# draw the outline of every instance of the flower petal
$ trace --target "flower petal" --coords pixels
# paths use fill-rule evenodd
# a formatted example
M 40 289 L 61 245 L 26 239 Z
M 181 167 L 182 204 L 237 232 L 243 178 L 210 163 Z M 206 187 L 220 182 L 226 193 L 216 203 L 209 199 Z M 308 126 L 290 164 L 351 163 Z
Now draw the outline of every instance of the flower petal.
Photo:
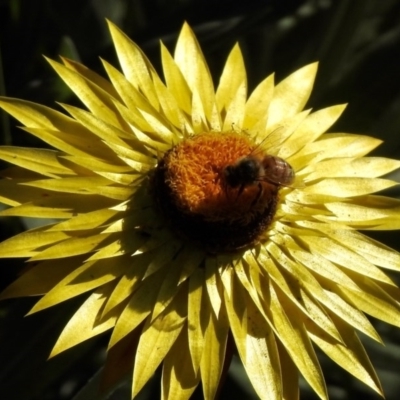
M 231 103 L 235 98 L 239 90 L 244 83 L 247 88 L 246 81 L 246 74 L 243 57 L 239 46 L 237 43 L 232 49 L 228 57 L 222 73 L 216 93 L 216 100 L 219 113 L 223 113 L 230 108 Z M 244 95 L 246 99 L 247 95 L 245 90 Z
M 69 274 L 43 296 L 28 313 L 31 314 L 53 306 L 71 298 L 94 289 L 114 280 L 124 273 L 126 263 L 128 256 L 113 260 L 107 259 L 84 263 L 78 267 L 76 267 L 74 271 Z
M 104 118 L 104 120 L 117 127 L 123 129 L 125 125 L 121 124 L 121 120 L 114 105 L 112 97 L 106 92 L 104 90 L 85 78 L 75 71 L 69 69 L 63 65 L 52 60 L 48 59 L 47 60 L 53 68 L 65 82 L 75 93 L 86 106 L 95 116 Z
M 284 345 L 289 354 L 299 370 L 306 380 L 315 391 L 321 399 L 328 399 L 326 388 L 321 369 L 307 334 L 302 326 L 296 323 L 295 316 L 288 317 L 281 303 L 274 285 L 270 282 L 269 291 L 270 289 L 270 300 L 268 314 L 270 319 L 273 323 L 274 329 L 278 337 Z
M 225 354 L 229 329 L 228 320 L 224 306 L 216 316 L 213 311 L 209 313 L 209 320 L 204 335 L 204 347 L 200 365 L 200 371 L 202 382 L 204 398 L 206 400 L 210 400 L 214 399 L 218 388 L 224 364 Z
M 28 269 L 16 280 L 7 287 L 0 295 L 0 299 L 39 295 L 42 295 L 50 291 L 57 283 L 61 281 L 73 271 L 77 268 L 75 267 L 83 262 L 82 258 L 78 257 L 74 259 L 69 258 L 62 259 L 57 262 L 57 268 L 54 268 L 54 261 L 50 260 L 41 262 Z
M 213 109 L 215 104 L 215 95 L 211 75 L 198 42 L 190 27 L 185 23 L 182 29 L 177 42 L 174 55 L 174 58 L 188 85 L 194 96 L 198 96 L 204 109 L 204 114 L 208 122 L 212 120 Z
M 132 391 L 132 398 L 134 398 L 153 374 L 172 347 L 183 327 L 185 322 L 186 309 L 186 302 L 182 300 L 187 292 L 187 288 L 181 288 L 179 295 L 175 296 L 173 300 L 163 314 L 153 320 L 147 319 L 142 332 L 137 349 L 133 372 Z
M 107 21 L 109 28 L 121 67 L 128 81 L 132 83 L 135 88 L 140 89 L 153 107 L 157 110 L 159 109 L 159 105 L 157 97 L 151 77 L 151 75 L 156 73 L 156 72 L 147 58 L 138 46 L 134 43 L 117 27 L 109 21 Z
M 358 337 L 352 328 L 338 318 L 335 318 L 335 324 L 339 329 L 344 340 L 344 344 L 333 343 L 324 337 L 319 337 L 311 333 L 310 334 L 311 339 L 333 360 L 343 368 L 369 386 L 382 396 L 383 394 L 379 380 Z
M 106 320 L 99 322 L 98 319 L 99 314 L 102 307 L 112 289 L 112 285 L 108 284 L 96 290 L 81 306 L 76 313 L 72 316 L 63 330 L 50 354 L 49 358 L 53 357 L 58 354 L 80 343 L 104 332 L 112 328 L 115 324 L 119 311 L 120 310 L 114 310 L 116 311 L 113 316 L 109 316 Z
M 312 63 L 302 68 L 293 73 L 277 85 L 274 90 L 273 98 L 268 111 L 268 126 L 271 126 L 279 122 L 285 118 L 292 116 L 301 111 L 304 107 L 311 93 L 317 70 L 318 64 L 316 63 Z
M 278 400 L 282 398 L 282 389 L 279 357 L 273 332 L 267 322 L 254 305 L 252 301 L 235 278 L 232 270 L 226 270 L 223 276 L 225 291 L 225 302 L 230 325 L 240 357 L 253 386 L 260 398 L 274 399 Z M 226 282 L 227 278 L 231 282 Z
M 193 368 L 192 360 L 188 346 L 187 329 L 183 329 L 169 352 L 164 359 L 162 375 L 162 389 L 161 400 L 189 400 L 200 380 L 200 374 L 195 372 Z

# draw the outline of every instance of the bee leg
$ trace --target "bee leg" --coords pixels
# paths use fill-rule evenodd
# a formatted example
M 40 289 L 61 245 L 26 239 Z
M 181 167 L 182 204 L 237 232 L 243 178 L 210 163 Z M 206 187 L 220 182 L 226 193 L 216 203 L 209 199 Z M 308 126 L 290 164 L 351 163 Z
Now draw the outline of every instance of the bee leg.
M 238 199 L 241 194 L 242 194 L 246 185 L 244 184 L 242 184 L 239 189 L 237 195 L 236 200 Z
M 252 202 L 250 207 L 252 207 L 256 205 L 260 199 L 263 193 L 263 187 L 261 182 L 258 182 L 258 192 L 256 196 Z

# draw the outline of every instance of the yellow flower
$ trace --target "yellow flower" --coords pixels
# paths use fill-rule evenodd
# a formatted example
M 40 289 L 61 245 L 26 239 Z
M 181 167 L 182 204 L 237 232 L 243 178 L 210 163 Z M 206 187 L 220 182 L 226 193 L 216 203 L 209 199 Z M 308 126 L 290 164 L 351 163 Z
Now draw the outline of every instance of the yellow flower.
M 380 383 L 357 335 L 357 330 L 380 342 L 380 338 L 364 313 L 400 327 L 399 289 L 381 269 L 400 270 L 400 254 L 362 234 L 358 230 L 400 229 L 400 201 L 373 194 L 396 184 L 392 180 L 377 178 L 400 167 L 400 161 L 364 156 L 381 142 L 366 136 L 342 133 L 324 133 L 339 117 L 345 106 L 334 106 L 316 112 L 302 111 L 309 97 L 318 65 L 307 65 L 276 85 L 270 75 L 248 96 L 244 62 L 238 45 L 230 52 L 216 91 L 196 38 L 188 26 L 184 24 L 173 56 L 161 45 L 163 81 L 138 47 L 110 22 L 111 32 L 123 73 L 103 61 L 110 82 L 80 64 L 67 59 L 49 63 L 86 106 L 87 110 L 62 104 L 69 116 L 38 104 L 2 97 L 0 106 L 24 124 L 23 129 L 41 138 L 57 150 L 10 147 L 0 148 L 0 158 L 15 165 L 2 172 L 0 200 L 11 207 L 2 211 L 1 215 L 61 219 L 13 237 L 0 245 L 0 257 L 29 257 L 29 269 L 3 292 L 2 298 L 44 294 L 29 313 L 37 312 L 88 291 L 87 299 L 65 327 L 52 352 L 52 356 L 105 331 L 112 330 L 104 376 L 106 386 L 118 381 L 127 370 L 133 371 L 132 396 L 136 395 L 162 363 L 162 399 L 188 399 L 200 381 L 206 399 L 213 399 L 231 353 L 230 336 L 257 394 L 264 399 L 297 399 L 299 372 L 322 399 L 328 398 L 323 376 L 314 349 L 315 345 L 346 370 L 381 394 Z

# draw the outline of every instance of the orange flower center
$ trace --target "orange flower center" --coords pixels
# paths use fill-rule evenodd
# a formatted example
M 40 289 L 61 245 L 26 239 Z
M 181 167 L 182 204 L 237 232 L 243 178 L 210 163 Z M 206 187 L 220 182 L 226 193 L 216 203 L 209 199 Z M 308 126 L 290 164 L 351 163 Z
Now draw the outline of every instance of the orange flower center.
M 156 199 L 162 210 L 175 228 L 186 236 L 206 245 L 206 248 L 214 252 L 221 250 L 233 250 L 254 243 L 270 222 L 275 212 L 277 200 L 278 186 L 264 179 L 263 159 L 266 155 L 243 134 L 234 132 L 218 133 L 208 132 L 197 135 L 185 140 L 166 153 L 156 169 L 154 183 Z

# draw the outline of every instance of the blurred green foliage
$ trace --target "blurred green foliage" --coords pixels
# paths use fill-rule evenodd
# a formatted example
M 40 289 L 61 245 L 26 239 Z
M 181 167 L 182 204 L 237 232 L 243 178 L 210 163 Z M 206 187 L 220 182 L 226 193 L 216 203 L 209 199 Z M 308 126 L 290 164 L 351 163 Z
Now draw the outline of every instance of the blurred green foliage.
M 80 61 L 93 70 L 102 73 L 99 56 L 118 66 L 104 18 L 112 20 L 142 47 L 155 66 L 159 68 L 159 38 L 172 50 L 182 22 L 188 21 L 198 36 L 216 82 L 227 55 L 234 43 L 239 41 L 246 60 L 250 89 L 274 70 L 278 81 L 305 64 L 320 60 L 320 70 L 309 106 L 316 109 L 337 103 L 349 103 L 346 112 L 333 129 L 366 134 L 381 138 L 385 142 L 375 154 L 400 158 L 400 2 L 396 0 L 375 1 L 325 0 L 248 0 L 244 1 L 222 0 L 34 0 L 0 0 L 0 90 L 2 95 L 22 98 L 54 107 L 56 102 L 77 103 L 69 90 L 50 69 L 42 55 L 54 58 L 63 55 Z M 34 299 L 11 300 L 0 303 L 0 396 L 4 400 L 52 400 L 83 399 L 90 390 L 89 380 L 103 364 L 107 335 L 81 345 L 49 361 L 45 361 L 62 328 L 83 299 L 79 298 L 33 316 L 22 318 L 33 304 Z M 397 399 L 400 389 L 400 333 L 391 327 L 379 323 L 378 329 L 387 345 L 386 349 L 365 341 L 383 383 L 387 400 Z M 376 395 L 322 357 L 322 361 L 332 399 L 378 399 Z M 221 399 L 241 398 L 250 399 L 255 397 L 238 363 L 234 363 L 221 394 Z M 16 122 L 1 114 L 0 144 L 44 146 L 40 140 L 17 129 Z M 23 267 L 23 262 L 16 260 L 1 260 L 0 286 L 5 287 Z M 15 218 L 0 221 L 1 240 L 25 229 L 32 222 Z M 373 235 L 393 247 L 400 249 L 398 232 Z M 159 398 L 158 380 L 151 381 L 140 397 L 150 399 Z M 123 385 L 106 399 L 129 399 L 129 387 Z M 303 384 L 302 399 L 315 399 L 315 395 Z M 202 398 L 200 389 L 193 398 Z M 399 197 L 398 189 L 389 194 Z M 88 391 L 76 395 L 82 389 Z

